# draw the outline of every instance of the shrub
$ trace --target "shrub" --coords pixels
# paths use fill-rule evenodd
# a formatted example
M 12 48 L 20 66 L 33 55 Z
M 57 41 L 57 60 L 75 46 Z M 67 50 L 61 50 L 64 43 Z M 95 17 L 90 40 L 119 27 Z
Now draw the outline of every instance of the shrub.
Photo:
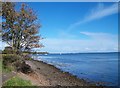
M 4 54 L 12 54 L 16 51 L 10 50 L 5 50 L 1 52 Z
M 16 69 L 15 64 L 16 62 L 20 62 L 21 58 L 19 55 L 11 54 L 3 54 L 3 56 L 2 54 L 3 58 L 2 62 L 3 60 L 2 67 L 3 70 L 1 71 L 6 72 L 10 72 Z
M 3 69 L 8 70 L 6 71 L 11 71 L 11 67 L 13 69 L 14 67 L 14 70 L 20 71 L 26 74 L 29 73 L 33 72 L 30 66 L 23 61 L 25 60 L 22 60 L 23 58 L 26 59 L 24 57 L 22 58 L 21 56 L 14 54 L 7 54 L 3 55 Z
M 21 57 L 17 55 L 13 54 L 5 54 L 7 55 L 3 55 L 3 64 L 4 66 L 8 66 L 21 59 Z
M 5 47 L 5 49 L 1 52 L 4 54 L 14 54 L 16 52 L 11 48 L 13 47 Z
M 33 71 L 29 65 L 24 62 L 20 63 L 21 62 L 17 62 L 15 66 L 16 66 L 16 70 L 19 71 L 20 71 L 26 74 L 33 72 Z

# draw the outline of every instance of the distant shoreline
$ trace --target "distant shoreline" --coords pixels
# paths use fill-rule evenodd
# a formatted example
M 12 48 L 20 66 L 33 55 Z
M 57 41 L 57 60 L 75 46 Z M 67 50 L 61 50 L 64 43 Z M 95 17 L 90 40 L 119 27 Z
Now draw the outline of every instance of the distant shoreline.
M 108 54 L 111 53 L 109 54 L 114 53 L 120 53 L 120 52 L 81 52 L 79 53 L 47 53 L 50 54 Z

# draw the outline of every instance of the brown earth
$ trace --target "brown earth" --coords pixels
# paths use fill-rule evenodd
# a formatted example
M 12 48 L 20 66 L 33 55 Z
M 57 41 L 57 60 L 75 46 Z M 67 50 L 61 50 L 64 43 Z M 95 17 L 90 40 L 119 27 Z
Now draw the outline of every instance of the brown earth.
M 66 72 L 64 72 L 59 69 L 58 69 L 55 67 L 51 65 L 45 63 L 41 61 L 32 60 L 30 61 L 26 61 L 26 64 L 30 65 L 34 72 L 35 73 L 28 74 L 30 75 L 26 75 L 22 73 L 21 73 L 18 75 L 25 79 L 31 80 L 33 84 L 33 85 L 42 86 L 95 86 L 94 84 L 90 84 L 84 80 L 83 79 L 79 79 L 75 76 L 73 76 L 70 74 Z

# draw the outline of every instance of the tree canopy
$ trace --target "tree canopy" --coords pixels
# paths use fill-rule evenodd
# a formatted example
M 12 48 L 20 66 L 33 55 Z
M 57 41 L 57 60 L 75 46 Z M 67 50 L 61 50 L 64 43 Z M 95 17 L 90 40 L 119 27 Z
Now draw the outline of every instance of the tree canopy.
M 15 6 L 17 4 L 9 2 L 4 2 L 2 5 L 2 40 L 12 47 L 13 50 L 18 51 L 27 51 L 32 49 L 33 48 L 39 48 L 44 46 L 38 42 L 42 39 L 43 39 L 39 34 L 39 30 L 41 26 L 41 25 L 37 23 L 37 16 L 34 11 L 25 4 L 22 4 L 19 10 L 16 11 Z

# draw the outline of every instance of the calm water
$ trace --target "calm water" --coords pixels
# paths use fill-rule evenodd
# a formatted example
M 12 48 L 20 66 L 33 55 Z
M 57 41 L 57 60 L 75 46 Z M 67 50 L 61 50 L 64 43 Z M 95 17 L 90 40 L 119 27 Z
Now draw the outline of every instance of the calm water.
M 118 53 L 83 53 L 79 54 L 56 54 L 40 55 L 34 55 L 33 57 L 37 59 L 38 60 L 39 60 L 49 63 L 47 64 L 51 64 L 62 70 L 70 73 L 77 76 L 77 77 L 82 78 L 88 80 L 92 82 L 92 81 L 95 82 L 105 82 L 105 85 L 118 85 Z

